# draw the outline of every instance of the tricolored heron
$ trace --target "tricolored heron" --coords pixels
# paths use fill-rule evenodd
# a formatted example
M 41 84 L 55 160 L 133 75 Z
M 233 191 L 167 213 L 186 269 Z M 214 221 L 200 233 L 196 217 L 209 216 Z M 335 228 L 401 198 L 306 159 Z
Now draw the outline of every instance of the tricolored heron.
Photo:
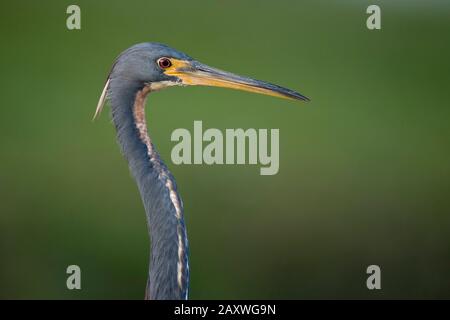
M 183 205 L 174 178 L 158 154 L 152 141 L 148 134 L 145 116 L 145 106 L 147 95 L 151 92 L 172 86 L 200 85 L 230 88 L 290 99 L 308 101 L 308 98 L 294 91 L 269 83 L 240 76 L 207 66 L 176 50 L 160 43 L 142 43 L 130 47 L 117 58 L 107 79 L 93 118 L 99 115 L 106 100 L 109 100 L 112 110 L 112 116 L 121 150 L 128 162 L 130 170 L 136 182 L 145 208 L 151 247 L 148 278 L 145 299 L 187 299 L 189 282 L 188 239 L 183 214 Z

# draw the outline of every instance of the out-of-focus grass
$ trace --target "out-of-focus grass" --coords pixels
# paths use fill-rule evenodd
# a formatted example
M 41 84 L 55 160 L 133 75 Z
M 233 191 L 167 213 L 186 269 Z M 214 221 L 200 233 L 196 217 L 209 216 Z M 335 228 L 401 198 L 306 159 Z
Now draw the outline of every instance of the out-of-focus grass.
M 375 1 L 382 6 L 382 31 L 370 31 L 365 28 L 365 8 L 373 2 L 363 1 L 232 1 L 111 2 L 103 1 L 77 1 L 82 11 L 82 31 L 67 31 L 65 25 L 67 1 L 19 1 L 2 4 L 0 30 L 2 41 L 0 131 L 0 298 L 142 298 L 146 279 L 149 242 L 140 198 L 118 149 L 107 113 L 96 124 L 90 121 L 106 75 L 115 56 L 130 45 L 148 40 L 166 43 L 210 65 L 292 87 L 313 99 L 306 105 L 233 91 L 208 88 L 172 89 L 150 96 L 148 118 L 151 135 L 176 178 L 184 201 L 191 249 L 191 298 L 450 298 L 450 202 L 448 194 L 450 178 L 449 73 L 450 43 L 445 39 L 450 30 L 449 7 L 444 1 Z M 192 128 L 193 120 L 203 120 L 204 127 L 225 128 L 280 128 L 280 173 L 274 176 L 260 176 L 258 166 L 176 166 L 170 163 L 171 133 L 176 127 Z M 370 292 L 365 288 L 365 268 L 371 263 L 382 266 L 382 292 Z M 72 263 L 82 267 L 82 291 L 67 291 L 65 268 Z

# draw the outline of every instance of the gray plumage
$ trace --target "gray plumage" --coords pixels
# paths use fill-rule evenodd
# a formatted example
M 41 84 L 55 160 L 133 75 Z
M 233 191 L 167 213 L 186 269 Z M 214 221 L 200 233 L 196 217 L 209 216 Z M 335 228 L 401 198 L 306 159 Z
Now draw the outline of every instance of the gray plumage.
M 175 180 L 159 156 L 147 132 L 144 109 L 146 95 L 152 91 L 175 85 L 199 85 L 224 87 L 253 92 L 294 100 L 308 101 L 309 99 L 297 92 L 266 82 L 240 76 L 204 65 L 185 54 L 159 43 L 142 43 L 131 47 L 122 53 L 116 60 L 108 77 L 94 117 L 100 113 L 106 99 L 110 101 L 112 118 L 117 132 L 117 139 L 122 152 L 128 163 L 131 173 L 137 184 L 145 209 L 151 246 L 148 278 L 145 299 L 187 299 L 189 282 L 188 241 L 181 198 L 178 193 Z
M 178 260 L 178 244 L 177 233 L 178 223 L 175 217 L 175 209 L 172 204 L 169 193 L 165 185 L 167 178 L 161 178 L 149 158 L 147 147 L 139 137 L 133 115 L 133 106 L 135 102 L 136 93 L 149 83 L 157 81 L 171 80 L 155 67 L 154 60 L 161 56 L 174 56 L 186 59 L 188 57 L 160 44 L 144 43 L 132 47 L 120 55 L 114 65 L 109 76 L 110 82 L 107 95 L 112 111 L 112 119 L 117 131 L 117 137 L 122 153 L 128 162 L 130 170 L 137 184 L 144 206 L 146 213 L 151 245 L 150 256 L 150 267 L 146 293 L 146 299 L 185 299 L 187 296 L 189 273 L 188 267 L 184 268 L 184 272 L 182 276 L 182 289 L 177 285 L 177 264 L 173 262 Z M 183 238 L 184 253 L 182 263 L 188 265 L 188 248 L 187 237 Z M 176 191 L 175 180 L 163 162 L 160 160 L 162 168 L 172 180 Z M 182 233 L 186 234 L 184 218 L 181 222 Z M 160 159 L 154 147 L 154 156 Z

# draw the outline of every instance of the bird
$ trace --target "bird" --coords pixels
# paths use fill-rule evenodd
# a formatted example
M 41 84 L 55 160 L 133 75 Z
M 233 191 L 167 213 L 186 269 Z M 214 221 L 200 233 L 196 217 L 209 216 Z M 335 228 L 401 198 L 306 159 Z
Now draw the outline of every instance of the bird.
M 150 249 L 147 280 L 144 299 L 148 300 L 187 300 L 189 292 L 189 246 L 182 201 L 174 178 L 161 158 L 148 132 L 145 113 L 146 100 L 149 94 L 173 86 L 208 86 L 229 88 L 293 100 L 310 101 L 307 97 L 295 91 L 273 84 L 223 71 L 204 64 L 179 51 L 161 43 L 147 42 L 133 45 L 121 53 L 116 59 L 108 75 L 94 114 L 94 119 L 98 118 L 107 100 L 110 106 L 112 121 L 116 130 L 117 140 L 124 158 L 127 160 L 130 172 L 137 185 L 145 211 L 150 243 Z

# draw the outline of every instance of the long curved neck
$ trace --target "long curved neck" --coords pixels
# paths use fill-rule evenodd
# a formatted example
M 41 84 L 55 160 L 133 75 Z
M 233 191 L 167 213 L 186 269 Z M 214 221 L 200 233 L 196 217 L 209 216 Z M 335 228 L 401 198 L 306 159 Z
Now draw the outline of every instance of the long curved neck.
M 187 299 L 189 275 L 188 256 L 188 243 L 183 214 L 183 208 L 181 200 L 177 192 L 175 180 L 160 158 L 148 134 L 145 118 L 145 103 L 149 88 L 127 80 L 122 80 L 117 88 L 113 79 L 110 86 L 109 97 L 112 108 L 112 116 L 121 150 L 128 162 L 130 170 L 137 184 L 145 208 L 151 245 L 149 272 L 145 299 Z

